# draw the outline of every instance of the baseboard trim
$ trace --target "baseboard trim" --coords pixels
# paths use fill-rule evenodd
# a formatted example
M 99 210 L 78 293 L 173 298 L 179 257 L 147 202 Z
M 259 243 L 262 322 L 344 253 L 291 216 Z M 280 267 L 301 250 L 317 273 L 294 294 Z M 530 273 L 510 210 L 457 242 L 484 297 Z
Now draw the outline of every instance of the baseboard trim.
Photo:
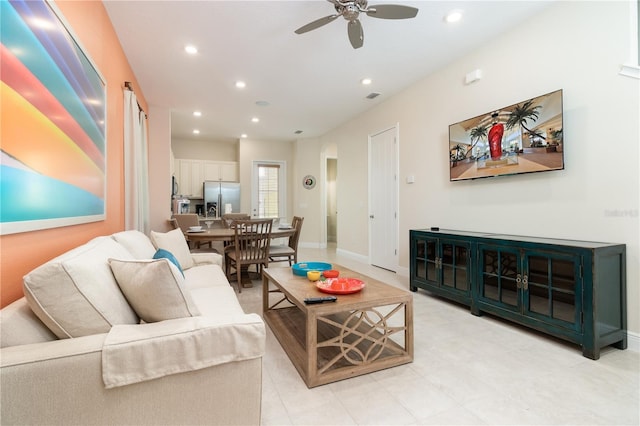
M 627 332 L 627 349 L 636 352 L 640 352 L 640 334 L 628 331 Z
M 299 242 L 298 247 L 301 248 L 321 249 L 323 249 L 327 248 L 327 247 L 326 243 L 319 243 L 303 242 Z
M 347 251 L 343 249 L 337 248 L 336 251 L 336 255 L 344 256 L 344 257 L 364 263 L 368 265 L 369 264 L 369 260 L 368 256 L 361 255 L 353 252 Z

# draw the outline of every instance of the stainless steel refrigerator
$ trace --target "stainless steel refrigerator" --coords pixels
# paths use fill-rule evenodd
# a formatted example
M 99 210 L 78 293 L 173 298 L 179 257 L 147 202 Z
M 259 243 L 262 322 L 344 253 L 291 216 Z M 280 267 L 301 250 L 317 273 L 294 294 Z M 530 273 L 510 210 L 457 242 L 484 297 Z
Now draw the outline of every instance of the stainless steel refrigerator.
M 227 212 L 236 213 L 240 213 L 240 184 L 231 182 L 205 181 L 203 190 L 205 207 L 205 213 L 207 217 L 219 218 Z

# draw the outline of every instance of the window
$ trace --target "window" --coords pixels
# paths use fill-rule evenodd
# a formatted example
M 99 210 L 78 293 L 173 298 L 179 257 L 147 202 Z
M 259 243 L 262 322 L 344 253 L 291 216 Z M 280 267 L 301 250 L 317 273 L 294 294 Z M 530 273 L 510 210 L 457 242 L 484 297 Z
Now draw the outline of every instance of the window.
M 284 183 L 286 179 L 285 166 L 283 162 L 277 162 L 259 161 L 254 163 L 253 207 L 253 216 L 261 218 L 275 218 L 286 217 L 284 205 L 286 189 Z
M 271 164 L 265 165 L 258 165 L 258 213 L 259 217 L 268 218 L 272 218 L 279 217 L 279 192 L 278 188 L 279 178 L 279 166 Z

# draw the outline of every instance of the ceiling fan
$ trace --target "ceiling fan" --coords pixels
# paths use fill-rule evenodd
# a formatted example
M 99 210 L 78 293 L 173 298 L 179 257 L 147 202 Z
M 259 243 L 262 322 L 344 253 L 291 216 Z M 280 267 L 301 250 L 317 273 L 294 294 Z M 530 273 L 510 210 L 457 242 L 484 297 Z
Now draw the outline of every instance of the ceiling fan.
M 354 49 L 362 47 L 364 38 L 363 30 L 359 18 L 359 13 L 364 13 L 372 17 L 384 19 L 404 19 L 413 18 L 418 14 L 418 9 L 413 7 L 393 4 L 384 4 L 368 6 L 368 0 L 353 0 L 349 1 L 343 0 L 326 0 L 333 4 L 337 13 L 315 20 L 295 30 L 295 34 L 302 34 L 318 28 L 331 22 L 341 16 L 348 21 L 348 37 Z

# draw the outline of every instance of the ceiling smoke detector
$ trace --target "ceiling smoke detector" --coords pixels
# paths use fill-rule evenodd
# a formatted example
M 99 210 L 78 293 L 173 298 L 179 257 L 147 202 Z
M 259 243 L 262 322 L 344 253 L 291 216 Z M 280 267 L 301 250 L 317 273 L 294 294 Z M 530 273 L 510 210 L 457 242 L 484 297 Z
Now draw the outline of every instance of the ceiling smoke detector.
M 381 95 L 379 94 L 381 93 L 374 92 L 370 93 L 370 94 L 366 96 L 366 99 L 373 99 Z

